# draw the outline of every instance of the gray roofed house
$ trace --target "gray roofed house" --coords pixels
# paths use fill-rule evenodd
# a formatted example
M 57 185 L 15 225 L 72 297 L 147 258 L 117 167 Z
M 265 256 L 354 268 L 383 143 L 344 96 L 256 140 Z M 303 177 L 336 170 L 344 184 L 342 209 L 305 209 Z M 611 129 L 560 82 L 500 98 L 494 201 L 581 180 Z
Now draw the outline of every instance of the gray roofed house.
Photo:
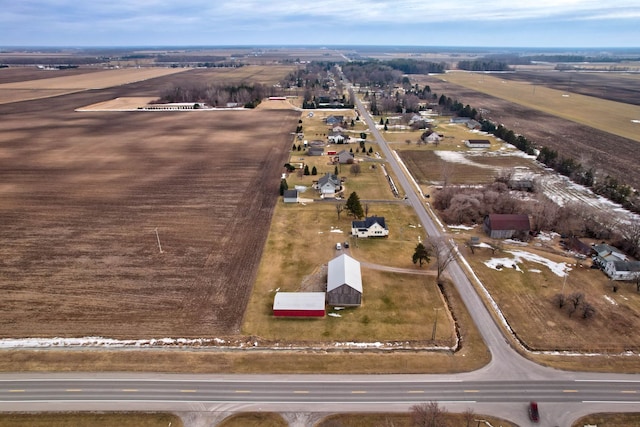
M 337 153 L 336 157 L 335 157 L 337 162 L 341 164 L 346 164 L 353 163 L 354 161 L 354 155 L 350 152 L 346 150 L 341 150 L 341 151 Z
M 323 195 L 333 196 L 336 193 L 342 190 L 341 180 L 339 179 L 337 175 L 327 173 L 319 179 L 316 187 L 319 192 Z
M 640 261 L 617 261 L 613 260 L 606 263 L 604 271 L 607 276 L 613 280 L 634 280 L 640 276 Z
M 629 257 L 625 254 L 616 248 L 606 244 L 600 244 L 596 245 L 593 245 L 593 249 L 596 253 L 593 259 L 596 264 L 603 268 L 610 262 L 615 261 L 629 261 Z
M 361 306 L 363 290 L 360 263 L 356 260 L 346 254 L 342 254 L 328 262 L 327 289 L 327 301 L 329 305 L 336 306 Z
M 386 225 L 384 217 L 371 216 L 361 220 L 352 221 L 352 236 L 367 238 L 370 237 L 386 237 L 389 235 L 389 231 Z

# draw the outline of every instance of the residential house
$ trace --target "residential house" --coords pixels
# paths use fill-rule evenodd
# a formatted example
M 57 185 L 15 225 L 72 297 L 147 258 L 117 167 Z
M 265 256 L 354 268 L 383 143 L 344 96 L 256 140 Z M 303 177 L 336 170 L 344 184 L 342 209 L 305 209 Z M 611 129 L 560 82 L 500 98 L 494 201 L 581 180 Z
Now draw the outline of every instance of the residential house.
M 330 143 L 338 144 L 342 144 L 347 142 L 349 138 L 349 136 L 341 132 L 338 132 L 330 131 L 327 138 Z
M 485 139 L 471 139 L 465 141 L 465 145 L 469 148 L 490 148 L 490 141 Z
M 610 279 L 615 280 L 637 280 L 640 276 L 640 261 L 612 261 L 607 262 L 604 268 L 604 271 Z
M 436 132 L 432 132 L 432 133 L 428 135 L 425 139 L 425 142 L 428 143 L 439 143 L 442 139 L 442 137 Z
M 344 116 L 338 115 L 339 116 L 330 115 L 324 120 L 327 125 L 338 125 L 342 124 L 344 120 Z
M 319 179 L 316 185 L 316 188 L 322 196 L 328 196 L 332 197 L 335 196 L 335 193 L 340 192 L 342 188 L 341 180 L 339 179 L 337 175 L 327 173 Z
M 351 233 L 353 236 L 366 238 L 371 237 L 386 237 L 389 235 L 389 231 L 386 225 L 384 217 L 370 216 L 372 217 L 367 217 L 363 220 L 358 220 L 352 221 L 352 229 Z
M 333 161 L 341 164 L 350 164 L 354 163 L 354 155 L 350 152 L 346 150 L 341 150 L 343 151 L 338 152 Z
M 486 234 L 493 238 L 500 239 L 517 238 L 523 240 L 528 240 L 528 236 L 531 229 L 530 221 L 528 215 L 520 214 L 490 214 L 485 217 L 483 227 Z
M 471 118 L 465 117 L 453 117 L 450 119 L 450 123 L 455 124 L 465 124 L 471 120 Z
M 362 301 L 362 296 L 363 290 L 360 263 L 346 254 L 342 254 L 328 262 L 327 285 L 327 301 L 330 306 L 360 306 Z
M 298 201 L 298 190 L 294 189 L 289 189 L 284 191 L 283 196 L 283 202 L 286 203 L 297 203 Z
M 593 246 L 593 250 L 595 251 L 595 255 L 593 256 L 593 260 L 595 264 L 602 268 L 606 267 L 607 263 L 621 261 L 626 262 L 631 260 L 627 255 L 616 248 L 612 246 L 605 244 L 598 244 Z
M 480 130 L 481 128 L 481 124 L 477 121 L 472 119 L 466 122 L 466 124 L 467 128 L 471 130 Z

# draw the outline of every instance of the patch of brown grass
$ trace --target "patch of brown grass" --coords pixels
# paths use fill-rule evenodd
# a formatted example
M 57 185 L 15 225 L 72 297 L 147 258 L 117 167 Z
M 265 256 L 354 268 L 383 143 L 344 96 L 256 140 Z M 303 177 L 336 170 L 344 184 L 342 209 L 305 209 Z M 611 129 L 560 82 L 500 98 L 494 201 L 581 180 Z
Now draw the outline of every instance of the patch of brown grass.
M 252 412 L 250 413 L 242 413 L 230 416 L 218 424 L 218 427 L 286 427 L 289 425 L 282 417 L 282 416 L 276 413 L 258 412 Z
M 129 427 L 165 427 L 169 425 L 176 427 L 183 427 L 182 420 L 176 415 L 161 413 L 141 413 L 137 412 L 125 413 L 109 413 L 83 412 L 81 413 L 0 413 L 0 427 L 84 427 L 89 425 L 93 427 L 110 427 L 114 426 Z

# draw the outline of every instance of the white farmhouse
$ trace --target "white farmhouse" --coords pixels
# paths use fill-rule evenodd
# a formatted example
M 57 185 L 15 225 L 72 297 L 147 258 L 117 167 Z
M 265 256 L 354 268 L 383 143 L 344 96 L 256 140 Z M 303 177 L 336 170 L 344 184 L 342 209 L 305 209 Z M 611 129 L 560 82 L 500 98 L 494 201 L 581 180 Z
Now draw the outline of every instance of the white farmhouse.
M 352 221 L 352 235 L 358 237 L 362 237 L 366 238 L 371 237 L 388 237 L 389 231 L 386 225 L 384 217 L 371 216 L 373 217 L 368 217 L 361 221 L 361 220 Z

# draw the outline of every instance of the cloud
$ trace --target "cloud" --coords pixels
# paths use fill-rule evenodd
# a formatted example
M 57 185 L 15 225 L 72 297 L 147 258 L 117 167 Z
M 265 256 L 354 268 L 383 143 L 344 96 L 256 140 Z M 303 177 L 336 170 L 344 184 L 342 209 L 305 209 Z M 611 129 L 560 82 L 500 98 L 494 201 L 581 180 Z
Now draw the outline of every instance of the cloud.
M 105 43 L 111 40 L 130 40 L 129 44 L 148 43 L 156 37 L 158 45 L 171 42 L 184 43 L 216 44 L 221 39 L 228 43 L 305 43 L 305 39 L 323 38 L 331 42 L 354 38 L 363 39 L 359 34 L 378 38 L 392 36 L 385 44 L 402 43 L 410 29 L 412 36 L 419 36 L 421 32 L 433 36 L 433 28 L 453 34 L 446 26 L 456 25 L 460 34 L 469 38 L 474 25 L 499 37 L 505 28 L 534 27 L 538 33 L 530 37 L 540 36 L 543 25 L 577 28 L 564 23 L 591 22 L 590 31 L 603 20 L 601 32 L 610 31 L 615 32 L 616 22 L 626 29 L 625 37 L 629 36 L 629 25 L 635 25 L 640 17 L 640 0 L 616 0 L 614 4 L 591 0 L 539 0 L 535 2 L 519 0 L 492 0 L 471 2 L 467 0 L 324 0 L 294 2 L 290 0 L 135 0 L 94 0 L 86 3 L 73 0 L 21 0 L 14 2 L 5 2 L 0 13 L 0 27 L 4 29 L 5 42 L 33 44 L 37 40 L 42 44 L 73 40 L 89 43 L 94 39 Z

